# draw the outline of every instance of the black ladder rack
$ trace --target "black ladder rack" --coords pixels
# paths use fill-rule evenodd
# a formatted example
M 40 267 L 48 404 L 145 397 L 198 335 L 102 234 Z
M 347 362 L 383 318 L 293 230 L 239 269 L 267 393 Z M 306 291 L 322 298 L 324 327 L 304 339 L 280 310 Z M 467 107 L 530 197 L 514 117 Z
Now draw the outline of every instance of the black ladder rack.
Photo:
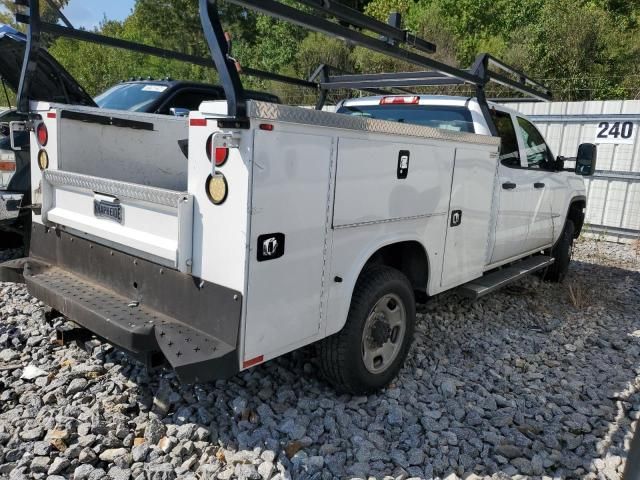
M 488 54 L 480 54 L 470 68 L 462 69 L 440 62 L 428 56 L 436 51 L 435 45 L 400 28 L 399 15 L 395 15 L 393 24 L 386 24 L 363 14 L 335 0 L 293 0 L 294 7 L 277 0 L 225 0 L 230 3 L 268 15 L 369 49 L 417 66 L 422 71 L 375 74 L 332 74 L 332 69 L 322 65 L 310 79 L 305 80 L 251 68 L 244 68 L 243 73 L 261 78 L 314 89 L 318 92 L 317 109 L 324 107 L 329 90 L 350 89 L 376 93 L 385 93 L 391 90 L 411 93 L 414 87 L 468 85 L 475 88 L 476 96 L 494 134 L 493 123 L 489 117 L 489 108 L 485 95 L 485 86 L 493 81 L 523 95 L 519 101 L 551 101 L 551 90 Z M 217 7 L 219 0 L 198 0 L 203 32 L 211 53 L 211 58 L 204 58 L 105 36 L 72 28 L 68 22 L 63 26 L 42 21 L 39 12 L 40 0 L 14 0 L 23 10 L 16 15 L 17 21 L 29 24 L 28 40 L 18 96 L 18 111 L 28 112 L 31 75 L 37 68 L 41 32 L 58 37 L 67 37 L 215 68 L 227 98 L 229 116 L 238 119 L 246 118 L 246 101 L 242 82 L 234 60 L 231 56 Z

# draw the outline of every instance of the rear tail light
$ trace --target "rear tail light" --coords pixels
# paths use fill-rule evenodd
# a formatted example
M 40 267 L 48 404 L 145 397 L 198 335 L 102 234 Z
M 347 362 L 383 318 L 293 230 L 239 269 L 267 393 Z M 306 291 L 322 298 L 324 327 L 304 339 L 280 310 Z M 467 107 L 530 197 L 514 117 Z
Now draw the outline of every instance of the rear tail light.
M 43 147 L 47 145 L 48 141 L 48 131 L 46 125 L 43 123 L 39 123 L 36 128 L 36 134 L 39 145 Z
M 215 149 L 215 154 L 214 152 L 216 166 L 221 166 L 227 161 L 229 154 L 229 149 L 227 148 L 219 147 Z
M 420 96 L 391 96 L 389 97 L 383 97 L 380 101 L 380 105 L 388 105 L 395 104 L 393 105 L 402 104 L 406 105 L 413 104 L 419 104 Z
M 207 156 L 210 161 L 212 160 L 212 154 L 215 159 L 215 166 L 219 167 L 225 164 L 228 158 L 229 154 L 229 149 L 224 147 L 216 147 L 214 153 L 212 147 L 213 134 L 207 140 L 206 144 L 206 148 Z
M 16 168 L 15 155 L 12 151 L 2 151 L 0 154 L 0 172 L 15 172 Z
M 228 185 L 226 179 L 224 175 L 220 173 L 213 174 L 215 175 L 210 175 L 207 179 L 205 187 L 206 188 L 206 192 L 210 200 L 213 204 L 218 205 L 222 204 L 226 200 L 228 193 Z

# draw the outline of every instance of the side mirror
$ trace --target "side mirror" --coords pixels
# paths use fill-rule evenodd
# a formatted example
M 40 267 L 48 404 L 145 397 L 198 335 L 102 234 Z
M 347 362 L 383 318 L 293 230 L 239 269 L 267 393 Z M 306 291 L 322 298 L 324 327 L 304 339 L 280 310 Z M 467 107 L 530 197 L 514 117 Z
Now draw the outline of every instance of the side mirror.
M 597 157 L 597 148 L 596 144 L 586 143 L 579 146 L 576 160 L 575 173 L 584 176 L 591 176 L 595 173 Z
M 185 117 L 189 116 L 190 112 L 190 110 L 185 108 L 175 107 L 171 107 L 170 110 L 171 115 L 178 117 Z

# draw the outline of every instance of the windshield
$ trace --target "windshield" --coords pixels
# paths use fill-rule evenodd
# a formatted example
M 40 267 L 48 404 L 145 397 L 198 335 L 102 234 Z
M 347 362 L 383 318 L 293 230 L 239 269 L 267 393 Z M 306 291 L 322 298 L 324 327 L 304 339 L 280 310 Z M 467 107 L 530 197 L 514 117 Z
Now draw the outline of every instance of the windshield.
M 153 103 L 169 86 L 160 84 L 140 83 L 126 83 L 114 86 L 98 96 L 94 100 L 99 107 L 109 109 L 135 111 L 146 111 L 149 105 Z
M 422 125 L 434 128 L 473 133 L 474 129 L 473 122 L 470 111 L 465 107 L 433 105 L 354 105 L 352 106 L 343 106 L 336 112 L 351 115 L 383 120 Z

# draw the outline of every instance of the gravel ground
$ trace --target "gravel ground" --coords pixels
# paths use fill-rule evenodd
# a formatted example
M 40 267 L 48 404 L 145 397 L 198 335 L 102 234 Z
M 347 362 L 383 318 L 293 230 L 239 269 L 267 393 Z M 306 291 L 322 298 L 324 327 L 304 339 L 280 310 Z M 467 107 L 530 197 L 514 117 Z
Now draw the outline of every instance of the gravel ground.
M 180 386 L 172 373 L 164 370 L 147 371 L 120 351 L 94 341 L 91 355 L 74 345 L 57 346 L 53 329 L 62 319 L 45 320 L 44 308 L 20 286 L 0 283 L 0 477 L 61 479 L 286 478 L 454 478 L 505 477 L 620 478 L 635 419 L 640 418 L 640 315 L 640 262 L 633 247 L 591 241 L 578 244 L 570 276 L 564 285 L 542 284 L 533 276 L 475 304 L 449 294 L 420 307 L 416 339 L 409 360 L 395 384 L 379 394 L 366 397 L 339 396 L 319 379 L 311 350 L 291 354 L 216 384 Z M 0 252 L 6 258 L 17 252 Z

